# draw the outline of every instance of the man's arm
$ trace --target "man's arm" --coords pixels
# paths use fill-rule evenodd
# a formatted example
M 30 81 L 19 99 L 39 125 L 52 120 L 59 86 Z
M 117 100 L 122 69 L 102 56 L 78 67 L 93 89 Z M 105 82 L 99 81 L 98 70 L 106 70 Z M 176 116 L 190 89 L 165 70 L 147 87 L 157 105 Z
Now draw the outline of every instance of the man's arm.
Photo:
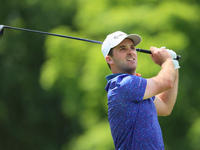
M 165 50 L 167 49 L 160 49 L 155 47 L 151 47 L 151 48 L 152 55 L 151 56 L 153 61 L 157 64 L 161 66 L 161 69 L 157 76 L 153 77 L 149 79 L 147 79 L 147 84 L 145 92 L 143 99 L 147 99 L 154 96 L 159 94 L 172 88 L 174 83 L 175 75 L 175 70 L 171 55 Z
M 174 105 L 176 101 L 178 91 L 178 87 L 179 73 L 177 68 L 175 75 L 175 78 L 173 87 L 169 90 L 164 92 L 157 95 L 156 96 L 154 102 L 157 112 L 157 114 L 161 116 L 165 116 L 170 115 L 173 109 Z

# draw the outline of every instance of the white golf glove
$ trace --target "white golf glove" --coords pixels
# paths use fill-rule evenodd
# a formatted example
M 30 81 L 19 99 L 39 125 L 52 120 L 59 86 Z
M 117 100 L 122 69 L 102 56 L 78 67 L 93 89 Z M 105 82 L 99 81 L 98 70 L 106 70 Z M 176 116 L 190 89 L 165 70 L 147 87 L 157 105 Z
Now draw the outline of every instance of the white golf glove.
M 173 50 L 166 49 L 166 47 L 161 47 L 161 50 L 163 48 L 167 50 L 170 54 L 173 60 L 173 65 L 174 63 L 175 70 L 180 68 L 178 60 L 176 60 L 174 59 L 178 56 L 177 55 Z

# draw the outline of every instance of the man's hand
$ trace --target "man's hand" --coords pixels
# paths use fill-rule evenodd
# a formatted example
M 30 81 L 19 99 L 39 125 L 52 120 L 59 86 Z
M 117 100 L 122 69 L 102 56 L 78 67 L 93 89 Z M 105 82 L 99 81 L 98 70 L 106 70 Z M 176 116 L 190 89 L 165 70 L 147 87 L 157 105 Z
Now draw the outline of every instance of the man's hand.
M 180 68 L 178 60 L 175 60 L 176 57 L 177 59 L 177 54 L 172 50 L 166 49 L 167 48 L 165 47 L 161 47 L 161 49 L 165 49 L 170 53 L 171 56 L 173 60 L 173 65 L 174 63 L 175 70 Z
M 168 51 L 167 53 L 167 50 L 163 48 L 152 47 L 150 48 L 152 55 L 151 53 L 151 57 L 154 62 L 155 63 L 161 66 L 166 60 L 171 59 L 172 59 L 171 55 L 170 55 Z

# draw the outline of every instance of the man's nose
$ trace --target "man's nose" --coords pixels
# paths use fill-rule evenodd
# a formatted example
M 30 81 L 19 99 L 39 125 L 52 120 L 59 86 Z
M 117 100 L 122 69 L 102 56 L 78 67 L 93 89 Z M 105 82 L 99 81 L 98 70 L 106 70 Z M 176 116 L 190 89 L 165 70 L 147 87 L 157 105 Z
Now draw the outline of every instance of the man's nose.
M 128 49 L 128 53 L 134 53 L 133 49 L 131 47 L 129 48 Z
M 133 48 L 128 48 L 127 54 L 130 55 L 134 56 L 135 58 L 137 55 L 137 54 L 136 50 L 132 49 Z

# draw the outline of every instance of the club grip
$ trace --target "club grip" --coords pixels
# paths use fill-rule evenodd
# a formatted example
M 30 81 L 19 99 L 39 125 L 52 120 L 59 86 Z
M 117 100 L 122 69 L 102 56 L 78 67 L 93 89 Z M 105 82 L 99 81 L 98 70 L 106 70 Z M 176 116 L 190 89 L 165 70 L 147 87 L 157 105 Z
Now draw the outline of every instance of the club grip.
M 142 48 L 136 48 L 136 51 L 145 53 L 150 54 L 152 54 L 150 50 L 140 49 Z M 181 56 L 179 55 L 178 54 L 176 58 L 173 59 L 180 61 L 178 60 L 181 60 Z

